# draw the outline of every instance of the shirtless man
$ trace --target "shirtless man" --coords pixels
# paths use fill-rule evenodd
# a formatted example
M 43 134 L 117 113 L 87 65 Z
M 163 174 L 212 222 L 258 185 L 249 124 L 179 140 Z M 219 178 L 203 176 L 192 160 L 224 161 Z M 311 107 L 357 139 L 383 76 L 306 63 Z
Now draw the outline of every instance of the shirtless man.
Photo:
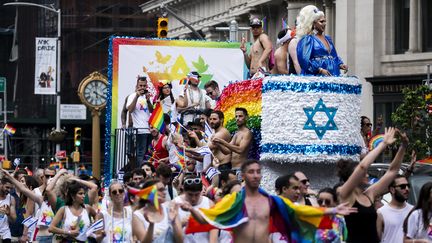
M 223 126 L 224 120 L 224 114 L 220 111 L 213 111 L 210 115 L 209 120 L 210 126 L 215 132 L 208 144 L 209 148 L 211 149 L 214 155 L 219 161 L 219 165 L 218 169 L 221 171 L 226 170 L 231 170 L 231 153 L 225 154 L 221 151 L 220 146 L 222 146 L 217 143 L 213 143 L 212 140 L 214 138 L 219 138 L 229 143 L 231 139 L 231 136 L 228 130 Z
M 288 59 L 288 45 L 291 39 L 291 30 L 288 28 L 280 31 L 278 34 L 277 44 L 280 44 L 281 46 L 277 48 L 274 54 L 275 60 L 275 65 L 273 69 L 271 71 L 272 74 L 288 74 L 288 67 L 287 63 Z
M 261 170 L 261 166 L 257 160 L 247 160 L 242 166 L 242 176 L 245 182 L 245 204 L 248 217 L 248 221 L 238 226 L 233 229 L 233 238 L 234 242 L 269 242 L 270 202 L 269 197 L 266 196 L 259 192 L 260 181 L 262 177 Z M 346 215 L 357 210 L 346 206 L 346 204 L 341 204 L 334 208 L 329 208 L 325 209 L 324 214 L 336 214 Z M 205 219 L 197 209 L 192 207 L 190 203 L 182 203 L 181 208 L 186 211 L 190 211 L 193 217 L 200 223 L 206 223 Z M 298 215 L 303 212 L 298 211 Z
M 219 145 L 219 147 L 224 154 L 231 154 L 231 159 L 232 169 L 239 170 L 243 163 L 247 160 L 248 156 L 249 148 L 251 144 L 252 140 L 252 134 L 250 130 L 246 126 L 248 115 L 246 108 L 237 107 L 235 110 L 235 117 L 238 128 L 236 133 L 231 140 L 231 142 L 229 143 L 221 138 L 215 137 L 212 140 L 213 143 Z
M 255 18 L 251 20 L 250 24 L 252 31 L 254 42 L 252 46 L 251 45 L 251 50 L 249 54 L 246 53 L 245 39 L 243 37 L 242 40 L 240 49 L 244 52 L 244 59 L 248 68 L 249 68 L 251 77 L 257 72 L 260 67 L 266 68 L 266 71 L 269 71 L 268 63 L 270 54 L 272 50 L 272 44 L 268 36 L 263 33 L 262 26 L 262 22 L 259 18 Z

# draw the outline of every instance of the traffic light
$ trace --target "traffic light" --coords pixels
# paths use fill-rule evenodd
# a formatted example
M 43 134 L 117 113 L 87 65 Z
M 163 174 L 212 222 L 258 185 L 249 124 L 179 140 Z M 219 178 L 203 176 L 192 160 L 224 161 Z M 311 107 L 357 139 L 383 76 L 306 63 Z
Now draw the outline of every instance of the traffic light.
M 157 21 L 157 37 L 160 38 L 167 38 L 168 30 L 168 18 L 163 17 L 159 17 Z
M 74 132 L 74 143 L 75 147 L 79 147 L 81 144 L 81 127 L 75 127 Z

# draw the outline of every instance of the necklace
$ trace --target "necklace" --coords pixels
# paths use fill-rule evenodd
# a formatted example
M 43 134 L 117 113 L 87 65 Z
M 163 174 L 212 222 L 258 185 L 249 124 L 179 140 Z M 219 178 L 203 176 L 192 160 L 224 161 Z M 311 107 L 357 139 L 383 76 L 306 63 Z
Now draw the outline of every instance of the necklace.
M 201 108 L 201 101 L 203 97 L 201 90 L 198 87 L 197 93 L 198 91 L 199 95 L 198 102 L 199 102 L 198 104 Z M 188 89 L 189 95 L 189 99 L 190 97 L 191 104 L 194 104 L 194 98 L 192 93 L 192 89 L 190 88 Z
M 122 243 L 124 243 L 125 233 L 126 235 L 125 225 L 124 223 L 126 214 L 125 212 L 125 208 L 123 208 L 122 213 L 122 226 L 120 234 L 119 232 L 121 239 Z M 115 233 L 114 230 L 114 211 L 113 212 L 114 205 L 111 209 L 111 227 L 110 238 L 111 238 L 110 242 L 114 242 Z M 115 241 L 116 242 L 118 242 L 118 240 Z

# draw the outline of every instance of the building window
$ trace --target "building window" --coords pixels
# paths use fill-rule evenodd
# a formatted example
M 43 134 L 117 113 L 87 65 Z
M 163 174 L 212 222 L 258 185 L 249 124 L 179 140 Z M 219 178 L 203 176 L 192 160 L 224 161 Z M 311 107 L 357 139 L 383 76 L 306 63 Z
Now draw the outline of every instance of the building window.
M 422 0 L 420 5 L 422 13 L 422 24 L 423 28 L 422 32 L 423 38 L 422 42 L 423 44 L 422 50 L 426 52 L 431 52 L 432 50 L 432 1 L 428 0 Z
M 408 50 L 409 44 L 409 12 L 410 0 L 394 0 L 394 8 L 395 6 L 394 12 L 394 16 L 395 38 L 395 53 L 398 54 L 404 53 Z

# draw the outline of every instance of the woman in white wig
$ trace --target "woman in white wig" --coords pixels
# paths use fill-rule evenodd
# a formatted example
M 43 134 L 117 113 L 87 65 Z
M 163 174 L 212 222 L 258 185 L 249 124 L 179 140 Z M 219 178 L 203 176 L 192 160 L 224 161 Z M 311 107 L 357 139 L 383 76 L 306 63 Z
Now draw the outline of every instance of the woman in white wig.
M 323 34 L 326 26 L 326 20 L 323 12 L 319 10 L 316 6 L 308 5 L 301 10 L 297 19 L 297 28 L 296 33 L 299 40 L 297 47 L 297 56 L 301 69 L 301 74 L 306 75 L 340 76 L 340 69 L 347 71 L 348 68 L 337 54 L 335 47 L 330 37 Z

